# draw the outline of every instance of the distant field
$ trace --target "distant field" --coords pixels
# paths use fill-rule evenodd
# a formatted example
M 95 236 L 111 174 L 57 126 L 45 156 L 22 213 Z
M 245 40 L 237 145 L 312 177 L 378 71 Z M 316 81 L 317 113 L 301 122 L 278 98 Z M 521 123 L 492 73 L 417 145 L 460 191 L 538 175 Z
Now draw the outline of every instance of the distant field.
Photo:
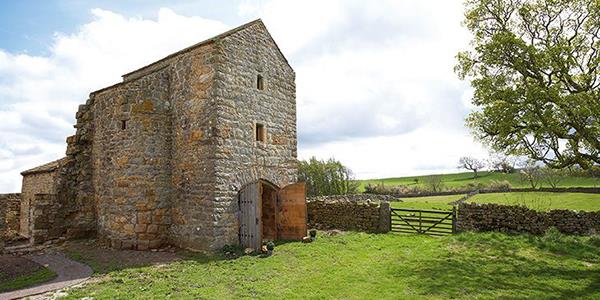
M 494 203 L 510 205 L 524 205 L 533 209 L 541 211 L 545 211 L 555 209 L 565 209 L 589 211 L 600 211 L 600 194 L 570 193 L 555 193 L 533 192 L 526 192 L 524 193 L 506 193 L 480 194 L 473 197 L 468 200 L 469 202 L 484 203 Z
M 600 194 L 570 193 L 523 192 L 515 192 L 513 193 L 502 193 L 482 194 L 476 195 L 468 199 L 467 202 L 484 203 L 493 203 L 509 205 L 523 205 L 539 211 L 545 211 L 553 209 L 565 209 L 589 211 L 600 211 Z M 430 209 L 443 210 L 451 210 L 452 206 L 447 203 L 460 199 L 464 195 L 452 195 L 450 196 L 441 196 L 408 198 L 400 198 L 405 202 L 392 202 L 391 207 L 398 208 Z
M 520 179 L 520 175 L 516 173 L 508 174 L 493 172 L 480 172 L 479 178 L 473 178 L 473 172 L 463 172 L 465 173 L 445 174 L 441 174 L 443 183 L 447 187 L 457 187 L 472 183 L 480 182 L 485 184 L 495 180 L 505 180 L 511 183 L 512 187 L 517 188 L 524 188 L 529 187 L 528 183 L 524 182 Z M 387 178 L 379 179 L 361 180 L 359 181 L 360 185 L 359 189 L 362 192 L 365 186 L 370 183 L 374 184 L 395 185 L 403 185 L 412 186 L 417 185 L 413 179 L 418 178 L 418 185 L 423 186 L 424 178 L 427 176 L 407 176 L 409 177 Z M 575 177 L 567 176 L 557 185 L 560 187 L 600 187 L 600 178 L 584 177 Z M 549 187 L 546 183 L 542 183 L 542 186 Z

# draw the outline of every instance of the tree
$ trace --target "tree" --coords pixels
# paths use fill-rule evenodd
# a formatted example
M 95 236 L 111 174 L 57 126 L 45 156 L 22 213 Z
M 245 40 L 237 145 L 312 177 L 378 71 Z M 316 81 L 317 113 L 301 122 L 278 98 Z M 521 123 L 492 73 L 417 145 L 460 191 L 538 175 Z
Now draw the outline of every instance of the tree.
M 307 195 L 312 196 L 351 194 L 358 192 L 358 184 L 353 177 L 352 171 L 333 158 L 326 160 L 319 160 L 313 157 L 306 161 L 299 161 L 299 180 L 306 182 L 307 188 Z
M 515 157 L 506 155 L 502 153 L 496 152 L 497 153 L 492 153 L 488 159 L 488 166 L 493 170 L 498 172 L 507 173 L 511 173 L 515 172 L 516 168 L 515 167 L 519 160 Z
M 543 181 L 549 184 L 551 188 L 556 188 L 565 175 L 565 173 L 563 169 L 553 169 L 545 167 L 540 170 L 540 174 Z
M 467 116 L 467 123 L 476 137 L 495 150 L 515 155 L 526 155 L 553 168 L 560 168 L 577 165 L 587 169 L 600 162 L 600 70 L 600 0 L 467 0 L 464 24 L 473 33 L 472 50 L 457 54 L 458 63 L 455 69 L 461 79 L 469 78 L 474 90 L 472 102 L 478 109 Z
M 430 190 L 434 192 L 438 192 L 442 190 L 443 185 L 442 180 L 442 176 L 440 175 L 430 175 L 425 177 L 424 178 L 424 183 Z
M 459 168 L 463 168 L 474 172 L 474 178 L 478 178 L 478 170 L 482 170 L 485 166 L 484 162 L 472 157 L 461 157 L 459 160 Z
M 541 177 L 540 167 L 535 160 L 526 160 L 520 169 L 521 181 L 525 181 L 529 183 L 529 184 L 533 189 L 537 188 L 539 183 L 540 183 Z

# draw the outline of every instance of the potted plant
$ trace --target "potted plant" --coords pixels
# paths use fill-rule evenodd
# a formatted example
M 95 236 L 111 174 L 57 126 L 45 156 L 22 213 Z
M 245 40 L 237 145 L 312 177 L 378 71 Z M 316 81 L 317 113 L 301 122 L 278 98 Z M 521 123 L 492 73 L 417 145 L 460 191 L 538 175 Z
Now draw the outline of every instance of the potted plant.
M 266 244 L 267 252 L 268 255 L 271 255 L 274 249 L 275 245 L 272 241 L 271 241 Z

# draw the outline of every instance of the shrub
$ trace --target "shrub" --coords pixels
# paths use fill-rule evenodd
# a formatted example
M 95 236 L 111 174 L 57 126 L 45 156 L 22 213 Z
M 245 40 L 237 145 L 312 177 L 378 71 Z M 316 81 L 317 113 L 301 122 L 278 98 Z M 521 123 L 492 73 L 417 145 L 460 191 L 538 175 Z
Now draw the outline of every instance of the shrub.
M 560 181 L 564 178 L 565 172 L 561 169 L 554 169 L 546 167 L 545 167 L 541 169 L 540 174 L 543 181 L 549 184 L 550 187 L 555 188 L 556 188 Z
M 493 190 L 510 191 L 508 190 L 512 189 L 512 186 L 510 182 L 506 180 L 493 180 L 488 184 L 487 188 Z
M 430 191 L 436 192 L 440 192 L 443 188 L 442 177 L 441 175 L 429 175 L 424 178 L 424 182 Z

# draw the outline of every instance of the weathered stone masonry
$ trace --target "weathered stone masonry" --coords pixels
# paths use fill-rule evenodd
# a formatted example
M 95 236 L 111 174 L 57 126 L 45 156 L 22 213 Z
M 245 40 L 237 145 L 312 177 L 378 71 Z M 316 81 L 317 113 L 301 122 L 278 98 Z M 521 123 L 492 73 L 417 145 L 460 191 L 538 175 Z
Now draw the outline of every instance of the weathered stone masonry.
M 394 197 L 382 195 L 356 194 L 358 195 L 340 195 L 313 197 L 307 202 L 308 218 L 308 223 L 311 228 L 322 229 L 333 229 L 370 232 L 379 233 L 384 233 L 390 230 L 391 223 L 390 206 L 388 201 L 393 200 Z
M 178 52 L 147 66 L 123 76 L 123 82 L 92 93 L 86 104 L 80 106 L 77 115 L 76 134 L 67 139 L 67 157 L 61 161 L 55 172 L 54 188 L 55 200 L 65 212 L 62 230 L 67 236 L 79 236 L 94 233 L 113 247 L 140 249 L 155 248 L 167 243 L 190 249 L 207 250 L 238 242 L 237 193 L 244 185 L 262 178 L 280 186 L 296 182 L 296 127 L 295 74 L 261 21 L 257 20 Z M 267 140 L 263 142 L 256 140 L 255 131 L 257 123 L 265 127 Z M 263 81 L 260 90 L 257 81 L 259 76 Z M 24 183 L 24 189 L 32 186 Z
M 7 240 L 11 239 L 18 234 L 20 225 L 19 227 L 20 204 L 22 195 L 18 193 L 12 193 L 10 194 L 0 194 L 0 241 Z
M 464 203 L 459 205 L 457 225 L 457 229 L 461 231 L 490 231 L 513 232 L 525 232 L 535 234 L 542 234 L 551 227 L 555 227 L 561 232 L 567 234 L 576 234 L 580 235 L 593 234 L 600 232 L 600 212 L 581 212 L 570 210 L 553 210 L 546 212 L 540 212 L 521 206 L 514 206 L 491 204 Z

